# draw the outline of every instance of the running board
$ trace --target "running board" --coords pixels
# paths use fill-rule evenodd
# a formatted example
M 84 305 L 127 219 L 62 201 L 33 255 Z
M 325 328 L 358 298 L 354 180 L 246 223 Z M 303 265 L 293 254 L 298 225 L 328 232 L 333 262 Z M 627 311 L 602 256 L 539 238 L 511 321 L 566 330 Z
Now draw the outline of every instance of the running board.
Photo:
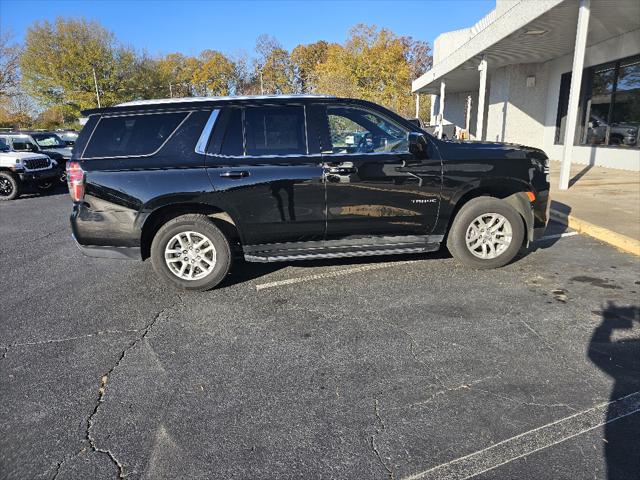
M 376 237 L 320 242 L 303 242 L 244 246 L 244 260 L 251 262 L 272 262 L 323 259 L 357 257 L 379 255 L 409 254 L 424 253 L 439 250 L 443 236 L 427 236 Z

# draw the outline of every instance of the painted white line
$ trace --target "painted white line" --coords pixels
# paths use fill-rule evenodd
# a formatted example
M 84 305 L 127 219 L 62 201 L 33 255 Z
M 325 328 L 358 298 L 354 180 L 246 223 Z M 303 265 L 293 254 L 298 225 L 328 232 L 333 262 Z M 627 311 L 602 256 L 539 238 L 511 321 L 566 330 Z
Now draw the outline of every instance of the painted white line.
M 374 264 L 361 266 L 312 275 L 293 278 L 256 285 L 256 290 L 259 291 L 265 289 L 288 285 L 322 279 L 336 277 L 361 272 L 386 268 L 394 266 L 415 263 L 418 261 L 401 261 L 397 262 Z
M 405 480 L 461 480 L 468 479 L 538 451 L 560 443 L 614 421 L 635 413 L 640 413 L 640 392 L 636 392 L 611 402 L 604 403 L 497 443 L 487 448 L 459 458 L 405 478 Z
M 537 240 L 538 242 L 552 239 L 569 237 L 572 236 L 577 235 L 580 233 L 576 231 L 569 231 L 571 232 L 566 232 L 559 234 L 555 234 L 542 237 Z

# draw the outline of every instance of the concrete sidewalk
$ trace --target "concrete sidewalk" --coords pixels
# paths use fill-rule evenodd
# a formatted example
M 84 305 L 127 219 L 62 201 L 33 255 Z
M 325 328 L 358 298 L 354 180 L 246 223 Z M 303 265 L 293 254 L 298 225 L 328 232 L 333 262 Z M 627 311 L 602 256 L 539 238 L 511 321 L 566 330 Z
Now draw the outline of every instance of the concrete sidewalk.
M 566 192 L 558 189 L 560 162 L 551 161 L 551 209 L 552 218 L 565 222 L 571 227 L 615 246 L 623 250 L 640 255 L 640 173 L 594 166 L 572 165 L 570 187 Z

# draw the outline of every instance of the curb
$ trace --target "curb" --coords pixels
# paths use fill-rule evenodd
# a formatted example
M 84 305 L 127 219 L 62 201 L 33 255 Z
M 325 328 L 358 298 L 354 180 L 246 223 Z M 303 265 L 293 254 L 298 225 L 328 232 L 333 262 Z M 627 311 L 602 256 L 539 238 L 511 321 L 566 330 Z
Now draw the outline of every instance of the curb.
M 567 215 L 556 210 L 550 209 L 550 218 L 563 224 L 572 229 L 590 236 L 613 246 L 625 252 L 640 256 L 640 241 L 577 218 L 571 215 Z

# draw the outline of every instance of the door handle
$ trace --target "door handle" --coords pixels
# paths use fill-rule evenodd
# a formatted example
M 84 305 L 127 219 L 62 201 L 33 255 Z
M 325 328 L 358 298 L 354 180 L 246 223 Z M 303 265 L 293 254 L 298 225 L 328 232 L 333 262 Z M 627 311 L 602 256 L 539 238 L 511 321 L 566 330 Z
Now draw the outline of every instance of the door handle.
M 237 179 L 247 177 L 251 174 L 247 171 L 226 171 L 221 173 L 220 172 L 219 176 L 225 178 Z

